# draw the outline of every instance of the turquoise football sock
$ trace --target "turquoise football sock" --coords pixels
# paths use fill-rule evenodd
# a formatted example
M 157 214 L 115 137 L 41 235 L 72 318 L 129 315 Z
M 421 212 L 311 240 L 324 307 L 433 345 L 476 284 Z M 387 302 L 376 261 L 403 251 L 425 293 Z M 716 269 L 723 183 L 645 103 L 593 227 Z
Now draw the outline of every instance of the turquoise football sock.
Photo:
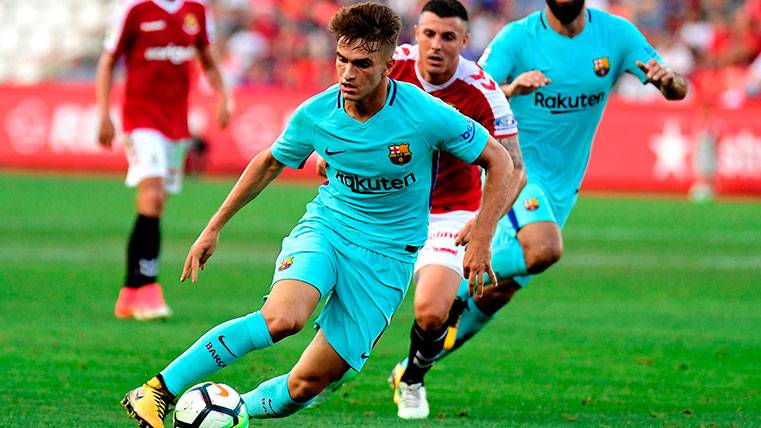
M 213 328 L 205 334 L 181 355 L 160 372 L 170 393 L 177 395 L 187 386 L 231 364 L 250 351 L 268 347 L 273 343 L 265 320 L 259 311 L 246 316 L 228 321 Z
M 481 330 L 493 319 L 494 315 L 486 315 L 478 308 L 473 298 L 468 295 L 468 280 L 462 280 L 456 296 L 465 303 L 465 308 L 460 316 L 455 337 L 455 341 L 453 345 L 444 349 L 437 355 L 436 360 L 440 359 L 457 349 Z M 505 280 L 511 278 L 522 287 L 526 285 L 531 277 L 528 273 L 526 266 L 524 253 L 519 241 L 512 239 L 508 245 L 500 247 L 494 249 L 492 259 L 492 267 L 499 280 Z
M 520 276 L 527 275 L 528 273 L 525 261 L 525 256 L 519 241 L 515 240 L 511 240 L 507 246 L 494 248 L 492 258 L 492 267 L 499 280 Z M 516 278 L 514 278 L 522 287 L 524 284 Z
M 288 381 L 289 373 L 269 380 L 262 383 L 254 390 L 242 395 L 247 410 L 250 417 L 262 419 L 267 418 L 278 418 L 288 416 L 308 406 L 312 400 L 305 402 L 297 402 L 292 399 L 288 389 Z

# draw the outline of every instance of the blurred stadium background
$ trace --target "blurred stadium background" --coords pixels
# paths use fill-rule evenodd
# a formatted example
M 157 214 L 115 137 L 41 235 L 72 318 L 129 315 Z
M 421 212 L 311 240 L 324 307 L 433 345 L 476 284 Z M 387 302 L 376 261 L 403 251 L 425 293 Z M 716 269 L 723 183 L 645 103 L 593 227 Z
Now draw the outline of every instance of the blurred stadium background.
M 627 17 L 641 28 L 664 58 L 691 81 L 689 100 L 669 105 L 653 89 L 627 78 L 620 83 L 603 119 L 580 201 L 567 226 L 564 259 L 520 294 L 488 330 L 457 355 L 443 361 L 429 377 L 433 419 L 415 426 L 761 426 L 761 279 L 761 0 L 588 0 L 588 4 Z M 0 0 L 0 251 L 0 426 L 127 426 L 117 402 L 121 395 L 187 347 L 203 330 L 257 307 L 267 289 L 279 245 L 315 192 L 313 169 L 290 172 L 232 223 L 199 287 L 174 286 L 187 249 L 249 159 L 275 139 L 295 105 L 334 81 L 333 40 L 322 30 L 334 11 L 349 0 L 210 0 L 225 76 L 235 86 L 236 110 L 229 130 L 219 131 L 211 121 L 210 92 L 199 72 L 190 115 L 197 148 L 187 162 L 191 176 L 182 194 L 170 200 L 164 224 L 162 280 L 176 317 L 164 323 L 140 324 L 113 319 L 113 304 L 123 273 L 123 247 L 131 222 L 133 193 L 122 185 L 126 163 L 120 147 L 108 152 L 97 147 L 93 73 L 115 0 Z M 281 421 L 258 422 L 254 425 L 309 426 L 395 426 L 397 422 L 384 377 L 405 348 L 412 308 L 409 296 L 362 375 L 321 408 Z M 311 334 L 305 331 L 280 346 L 252 356 L 219 374 L 219 379 L 242 390 L 289 369 Z M 501 26 L 543 6 L 543 0 L 465 0 L 472 17 L 469 57 L 476 58 Z M 389 4 L 404 16 L 404 41 L 412 41 L 412 29 L 422 0 L 389 0 Z M 685 196 L 707 202 L 715 192 L 717 202 L 693 205 Z M 116 112 L 121 97 L 118 88 L 112 98 Z
M 683 192 L 692 190 L 699 199 L 709 195 L 711 187 L 724 194 L 761 194 L 761 123 L 755 119 L 761 112 L 761 0 L 618 0 L 589 0 L 589 6 L 610 10 L 635 22 L 670 65 L 692 82 L 688 101 L 680 103 L 664 103 L 653 86 L 642 86 L 634 77 L 626 76 L 617 87 L 600 129 L 585 185 L 587 189 Z M 120 149 L 105 153 L 95 142 L 96 118 L 92 85 L 96 64 L 115 1 L 83 0 L 38 0 L 22 2 L 0 1 L 0 18 L 5 24 L 0 32 L 0 88 L 3 94 L 0 105 L 0 166 L 9 167 L 123 171 L 126 165 Z M 211 93 L 199 72 L 190 119 L 192 130 L 209 148 L 191 159 L 191 169 L 214 173 L 237 174 L 253 154 L 272 143 L 294 106 L 314 92 L 334 82 L 333 39 L 323 30 L 332 13 L 349 1 L 319 0 L 306 3 L 298 0 L 219 0 L 210 2 L 216 24 L 216 44 L 227 80 L 236 87 L 237 111 L 230 130 L 223 133 L 210 124 L 210 103 L 202 101 Z M 472 16 L 471 41 L 466 56 L 476 59 L 492 37 L 505 24 L 543 6 L 542 0 L 465 0 Z M 411 41 L 416 15 L 424 1 L 392 0 L 388 2 L 404 16 L 405 29 L 402 41 Z M 118 91 L 112 98 L 116 109 L 120 100 Z

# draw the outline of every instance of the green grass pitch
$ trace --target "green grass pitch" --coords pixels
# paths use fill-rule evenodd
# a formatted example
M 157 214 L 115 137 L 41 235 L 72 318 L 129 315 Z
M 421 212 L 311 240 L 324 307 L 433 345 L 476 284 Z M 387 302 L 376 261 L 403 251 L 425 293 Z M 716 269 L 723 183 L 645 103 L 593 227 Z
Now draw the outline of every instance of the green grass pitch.
M 435 367 L 426 379 L 433 416 L 424 422 L 399 422 L 386 380 L 389 370 L 406 351 L 411 315 L 411 291 L 361 375 L 321 407 L 282 420 L 252 421 L 252 426 L 346 427 L 531 426 L 743 426 L 761 426 L 761 203 L 725 201 L 701 206 L 670 198 L 629 198 L 583 195 L 565 229 L 565 254 L 560 263 L 532 281 L 479 337 Z M 111 311 L 123 276 L 125 239 L 133 221 L 133 194 L 116 178 L 65 178 L 2 173 L 0 185 L 0 427 L 133 427 L 117 403 L 124 393 L 154 374 L 210 327 L 258 308 L 268 287 L 280 241 L 292 227 L 317 189 L 311 185 L 275 184 L 235 218 L 222 235 L 220 246 L 196 286 L 176 282 L 187 250 L 233 182 L 189 179 L 182 194 L 169 201 L 163 223 L 162 285 L 176 316 L 166 322 L 146 323 L 116 320 Z M 265 351 L 253 353 L 211 379 L 227 383 L 242 392 L 273 376 L 288 371 L 314 332 L 306 330 Z

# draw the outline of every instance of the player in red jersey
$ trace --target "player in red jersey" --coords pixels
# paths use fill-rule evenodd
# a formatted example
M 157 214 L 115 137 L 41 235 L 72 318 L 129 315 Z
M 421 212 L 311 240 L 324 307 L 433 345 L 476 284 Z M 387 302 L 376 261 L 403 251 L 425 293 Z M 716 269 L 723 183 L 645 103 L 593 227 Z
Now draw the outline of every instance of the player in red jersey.
M 481 168 L 465 163 L 445 153 L 440 153 L 435 186 L 432 193 L 428 238 L 416 261 L 414 277 L 416 286 L 414 299 L 415 321 L 412 328 L 408 367 L 395 369 L 391 379 L 395 388 L 394 399 L 398 406 L 398 416 L 407 419 L 425 418 L 430 414 L 422 379 L 443 347 L 447 335 L 450 310 L 463 277 L 463 259 L 465 247 L 456 245 L 456 235 L 469 219 L 473 218 L 479 208 L 481 199 Z M 515 168 L 525 180 L 518 140 L 517 124 L 506 99 L 498 84 L 473 61 L 467 60 L 460 55 L 468 40 L 468 15 L 463 5 L 458 0 L 431 0 L 424 5 L 416 29 L 417 45 L 402 45 L 397 48 L 394 58 L 396 62 L 390 78 L 411 83 L 446 102 L 484 126 L 509 152 L 513 159 Z M 318 172 L 323 173 L 324 161 L 318 162 Z M 520 189 L 514 189 L 511 194 L 514 198 Z
M 405 419 L 427 418 L 429 411 L 424 385 L 424 376 L 443 347 L 448 328 L 448 316 L 463 277 L 462 266 L 464 247 L 456 245 L 456 235 L 479 208 L 481 197 L 481 170 L 443 153 L 440 157 L 436 184 L 432 194 L 428 239 L 417 260 L 415 267 L 415 294 L 414 299 L 415 321 L 412 327 L 407 367 L 403 370 L 397 369 L 391 380 L 395 388 L 394 399 L 398 406 L 398 416 Z M 525 182 L 519 145 L 517 124 L 507 101 L 498 84 L 473 61 L 467 60 L 460 55 L 468 41 L 468 15 L 463 5 L 458 0 L 432 0 L 424 5 L 415 30 L 417 46 L 403 45 L 398 47 L 392 78 L 412 83 L 446 102 L 483 125 L 510 152 L 516 170 L 520 170 Z M 510 194 L 515 198 L 519 189 Z
M 126 64 L 126 86 L 122 109 L 122 126 L 126 136 L 125 145 L 129 168 L 125 184 L 137 188 L 136 206 L 137 216 L 128 244 L 126 280 L 115 305 L 115 315 L 119 318 L 133 318 L 141 320 L 164 318 L 172 314 L 157 282 L 160 239 L 159 221 L 167 194 L 180 192 L 186 141 L 190 137 L 187 120 L 192 60 L 198 57 L 211 85 L 219 93 L 217 114 L 220 127 L 226 127 L 231 113 L 231 104 L 210 43 L 212 23 L 203 0 L 127 0 L 120 4 L 104 44 L 105 49 L 98 64 L 96 79 L 96 95 L 100 119 L 98 140 L 103 147 L 111 147 L 115 134 L 115 128 L 110 116 L 109 103 L 113 72 L 117 60 L 123 56 Z

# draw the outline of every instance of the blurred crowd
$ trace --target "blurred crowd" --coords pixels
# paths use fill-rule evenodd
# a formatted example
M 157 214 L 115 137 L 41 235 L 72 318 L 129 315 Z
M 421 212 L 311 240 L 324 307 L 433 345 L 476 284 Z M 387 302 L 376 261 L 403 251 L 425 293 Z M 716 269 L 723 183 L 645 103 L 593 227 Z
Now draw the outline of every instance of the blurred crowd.
M 690 78 L 702 99 L 728 107 L 740 107 L 748 98 L 761 97 L 761 0 L 587 0 L 588 6 L 606 10 L 634 22 L 673 68 Z M 219 0 L 214 4 L 219 48 L 223 55 L 226 73 L 231 82 L 238 84 L 270 83 L 291 87 L 318 87 L 334 81 L 333 66 L 333 41 L 324 29 L 331 16 L 341 5 L 351 2 L 338 0 L 316 0 L 306 9 L 302 0 Z M 495 34 L 508 22 L 519 19 L 544 6 L 544 0 L 465 0 L 471 19 L 471 39 L 465 56 L 473 59 L 478 57 Z M 413 29 L 419 10 L 426 0 L 386 0 L 403 17 L 404 27 L 402 42 L 414 41 Z M 626 98 L 649 99 L 659 96 L 653 88 L 645 90 L 635 78 L 622 80 L 617 92 Z
M 629 19 L 639 27 L 669 65 L 689 78 L 694 88 L 693 95 L 697 101 L 733 108 L 740 107 L 751 99 L 761 99 L 761 0 L 587 0 L 587 6 L 606 10 Z M 207 0 L 215 17 L 217 48 L 223 60 L 224 73 L 232 85 L 270 84 L 299 89 L 315 89 L 334 82 L 334 40 L 324 31 L 328 21 L 338 8 L 354 1 L 344 0 Z M 78 49 L 75 55 L 61 55 L 68 48 L 50 49 L 56 55 L 21 64 L 29 70 L 19 73 L 13 61 L 21 61 L 20 55 L 0 56 L 0 80 L 30 81 L 44 79 L 73 80 L 91 80 L 108 19 L 103 19 L 95 23 L 89 21 L 79 43 L 69 42 Z M 464 0 L 470 14 L 471 38 L 465 56 L 473 59 L 478 57 L 490 40 L 503 25 L 543 7 L 545 0 Z M 426 0 L 384 0 L 402 16 L 404 25 L 402 42 L 414 41 L 413 29 L 419 10 Z M 637 100 L 657 97 L 654 88 L 646 90 L 634 79 L 624 79 L 617 89 L 620 95 Z M 11 2 L 0 0 L 0 19 L 20 15 Z M 116 5 L 112 2 L 97 2 L 96 6 L 111 11 Z M 90 0 L 56 0 L 59 9 L 68 2 L 84 2 Z M 51 1 L 17 2 L 28 9 L 30 3 Z

